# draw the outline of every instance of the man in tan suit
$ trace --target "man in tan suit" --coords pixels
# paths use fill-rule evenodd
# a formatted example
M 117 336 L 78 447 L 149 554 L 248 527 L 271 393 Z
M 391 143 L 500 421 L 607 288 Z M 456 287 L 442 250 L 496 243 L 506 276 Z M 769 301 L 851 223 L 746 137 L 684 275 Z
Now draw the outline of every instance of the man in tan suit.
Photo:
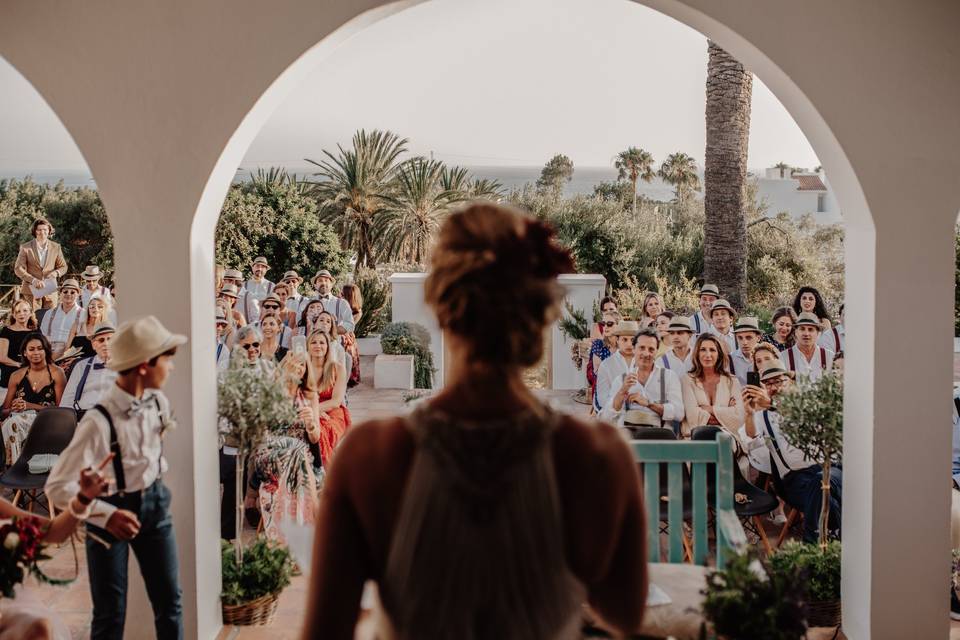
M 30 290 L 31 285 L 35 287 L 42 287 L 43 281 L 51 277 L 58 279 L 65 275 L 68 268 L 63 256 L 60 245 L 48 239 L 54 229 L 47 219 L 37 218 L 32 225 L 32 233 L 34 240 L 21 245 L 14 267 L 15 274 L 22 280 L 21 297 L 33 304 L 34 309 L 41 308 L 49 309 L 57 304 L 57 291 L 36 301 Z

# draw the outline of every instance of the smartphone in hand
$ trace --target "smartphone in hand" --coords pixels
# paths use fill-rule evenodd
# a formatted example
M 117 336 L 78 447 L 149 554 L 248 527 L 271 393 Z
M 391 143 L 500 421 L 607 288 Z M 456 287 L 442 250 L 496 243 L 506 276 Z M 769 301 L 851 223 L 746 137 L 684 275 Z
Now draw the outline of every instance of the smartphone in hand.
M 760 387 L 761 385 L 759 372 L 751 371 L 747 373 L 747 385 L 750 386 Z

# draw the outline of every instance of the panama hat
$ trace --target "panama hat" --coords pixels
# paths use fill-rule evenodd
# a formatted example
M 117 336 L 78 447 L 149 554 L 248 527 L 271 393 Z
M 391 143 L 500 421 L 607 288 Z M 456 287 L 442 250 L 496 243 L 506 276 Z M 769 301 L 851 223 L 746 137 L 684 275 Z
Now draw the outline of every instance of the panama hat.
M 325 269 L 322 269 L 316 273 L 311 281 L 314 284 L 318 278 L 324 277 L 328 278 L 333 281 L 334 279 L 330 271 Z
M 700 290 L 699 295 L 712 295 L 718 297 L 720 296 L 719 289 L 716 284 L 708 284 L 704 283 Z
M 627 336 L 634 337 L 640 330 L 639 324 L 635 321 L 621 321 L 609 331 L 609 335 L 618 336 Z
M 108 334 L 112 334 L 116 332 L 116 329 L 112 323 L 106 322 L 96 324 L 90 338 L 91 340 L 101 335 Z
M 631 426 L 656 427 L 661 427 L 661 420 L 651 411 L 640 409 L 632 409 L 626 411 L 624 415 L 624 424 Z
M 82 279 L 87 280 L 96 280 L 101 278 L 103 274 L 98 266 L 94 265 L 88 265 L 82 273 L 81 275 Z
M 712 304 L 710 313 L 711 317 L 715 311 L 723 309 L 727 310 L 732 316 L 736 317 L 736 312 L 727 300 L 722 298 L 717 300 Z
M 223 276 L 224 279 L 232 279 L 240 281 L 244 280 L 243 279 L 243 275 L 241 271 L 234 269 L 225 269 Z
M 266 303 L 271 302 L 276 303 L 277 307 L 282 307 L 283 305 L 279 297 L 275 294 L 271 293 L 264 298 L 260 303 L 261 310 Z
M 229 283 L 224 283 L 219 292 L 220 295 L 224 295 L 235 298 L 239 297 L 239 292 L 236 286 Z
M 281 279 L 281 282 L 285 282 L 290 280 L 294 280 L 298 282 L 302 282 L 303 280 L 295 270 L 285 271 Z
M 252 265 L 263 265 L 269 269 L 270 266 L 265 256 L 257 256 L 252 263 Z
M 762 335 L 762 332 L 759 326 L 759 320 L 755 317 L 744 316 L 737 321 L 734 329 L 734 333 L 752 331 Z
M 228 324 L 228 320 L 227 317 L 226 312 L 222 307 L 218 307 L 216 311 L 216 324 Z
M 187 342 L 187 337 L 180 334 L 174 334 L 165 328 L 156 317 L 151 315 L 122 324 L 111 343 L 111 356 L 107 364 L 109 369 L 120 372 L 128 370 Z
M 806 325 L 814 326 L 819 330 L 823 329 L 820 319 L 815 314 L 808 312 L 802 312 L 797 317 L 797 319 L 794 324 L 795 327 Z
M 80 290 L 79 282 L 75 279 L 71 278 L 66 280 L 61 284 L 60 289 L 61 291 L 65 289 L 71 288 L 75 290 L 78 294 Z
M 762 369 L 760 373 L 760 381 L 766 381 L 782 375 L 786 375 L 792 379 L 796 376 L 793 372 L 785 369 L 777 363 L 768 363 L 768 366 Z
M 681 331 L 685 331 L 693 333 L 695 332 L 692 325 L 690 318 L 686 316 L 677 315 L 672 318 L 667 330 L 668 332 Z

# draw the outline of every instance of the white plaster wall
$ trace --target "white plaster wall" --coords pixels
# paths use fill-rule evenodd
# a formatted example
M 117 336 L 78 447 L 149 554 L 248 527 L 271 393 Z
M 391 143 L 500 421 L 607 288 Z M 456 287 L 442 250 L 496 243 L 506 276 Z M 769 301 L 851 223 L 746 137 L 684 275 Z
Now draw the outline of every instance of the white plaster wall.
M 444 345 L 443 334 L 433 313 L 426 305 L 424 298 L 424 287 L 427 273 L 395 273 L 389 279 L 392 286 L 392 322 L 413 322 L 424 326 L 430 334 L 431 338 L 430 346 L 437 372 L 434 376 L 434 389 L 442 388 L 444 381 Z
M 948 485 L 952 315 L 953 226 L 960 204 L 960 42 L 956 37 L 960 5 L 951 1 L 856 0 L 791 3 L 756 0 L 642 0 L 707 35 L 747 64 L 786 106 L 813 144 L 835 189 L 846 222 L 848 338 L 844 508 L 844 631 L 850 639 L 947 636 Z M 191 334 L 191 346 L 181 351 L 169 394 L 182 420 L 168 447 L 184 591 L 187 638 L 213 638 L 219 629 L 213 350 L 212 235 L 216 214 L 243 153 L 273 107 L 323 54 L 361 27 L 413 3 L 384 4 L 376 0 L 165 0 L 34 1 L 0 3 L 0 53 L 38 89 L 72 134 L 98 184 L 116 236 L 117 284 L 127 317 L 154 312 L 173 329 Z M 129 612 L 128 638 L 150 637 L 149 613 L 137 602 Z M 903 341 L 903 308 L 922 310 L 926 331 Z
M 560 331 L 558 324 L 555 322 L 551 330 L 552 360 L 552 389 L 580 389 L 587 386 L 586 375 L 586 364 L 578 371 L 571 360 L 571 341 L 565 338 Z M 565 274 L 558 277 L 558 282 L 567 290 L 566 299 L 574 309 L 582 311 L 592 327 L 593 304 L 598 302 L 604 295 L 606 280 L 601 274 Z
M 758 182 L 758 201 L 766 201 L 768 215 L 774 216 L 781 212 L 787 212 L 794 218 L 799 218 L 803 215 L 809 213 L 813 214 L 819 223 L 834 223 L 840 221 L 839 210 L 830 208 L 830 192 L 804 191 L 798 191 L 799 182 L 795 179 L 772 179 L 760 178 Z M 823 193 L 827 196 L 823 212 L 817 212 L 818 195 Z

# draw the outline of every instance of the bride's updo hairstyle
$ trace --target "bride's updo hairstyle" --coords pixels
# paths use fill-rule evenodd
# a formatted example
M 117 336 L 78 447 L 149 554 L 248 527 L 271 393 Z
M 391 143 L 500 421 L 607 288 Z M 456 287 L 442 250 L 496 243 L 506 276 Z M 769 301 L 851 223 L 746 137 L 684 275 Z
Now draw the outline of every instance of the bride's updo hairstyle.
M 502 367 L 514 366 L 529 367 L 540 361 L 543 350 L 543 332 L 546 325 L 556 320 L 564 290 L 556 281 L 558 274 L 574 272 L 574 265 L 570 253 L 555 242 L 553 228 L 514 209 L 491 203 L 475 203 L 449 217 L 442 226 L 431 260 L 431 270 L 425 284 L 425 300 L 435 311 L 441 328 L 463 339 L 469 348 L 471 360 Z

